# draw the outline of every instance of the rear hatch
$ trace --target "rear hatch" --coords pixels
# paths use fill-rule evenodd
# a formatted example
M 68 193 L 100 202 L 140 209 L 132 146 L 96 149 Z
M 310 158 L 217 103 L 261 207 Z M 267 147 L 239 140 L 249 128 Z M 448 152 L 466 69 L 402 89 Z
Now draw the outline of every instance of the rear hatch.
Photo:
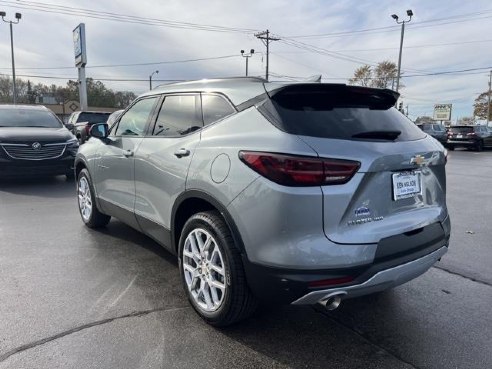
M 448 138 L 453 141 L 468 141 L 473 140 L 474 136 L 475 136 L 474 129 L 472 126 L 457 126 L 453 127 L 450 127 L 449 131 L 448 132 Z
M 443 219 L 447 213 L 445 202 L 445 157 L 442 147 L 426 135 L 400 112 L 393 108 L 398 95 L 392 91 L 341 85 L 302 84 L 286 86 L 268 91 L 271 98 L 259 108 L 280 130 L 297 135 L 317 152 L 320 157 L 360 162 L 360 168 L 347 183 L 322 186 L 324 213 L 324 230 L 327 237 L 334 242 L 346 244 L 377 243 L 383 238 L 398 234 L 414 231 Z

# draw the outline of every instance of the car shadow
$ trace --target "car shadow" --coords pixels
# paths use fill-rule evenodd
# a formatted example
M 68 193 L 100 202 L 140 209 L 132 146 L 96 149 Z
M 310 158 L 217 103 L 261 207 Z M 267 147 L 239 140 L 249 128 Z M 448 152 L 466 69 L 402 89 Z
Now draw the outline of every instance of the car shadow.
M 64 176 L 58 176 L 54 177 L 33 177 L 11 178 L 6 178 L 0 179 L 0 191 L 26 196 L 32 196 L 52 198 L 66 198 L 73 197 L 75 200 L 75 181 L 71 179 L 68 179 Z

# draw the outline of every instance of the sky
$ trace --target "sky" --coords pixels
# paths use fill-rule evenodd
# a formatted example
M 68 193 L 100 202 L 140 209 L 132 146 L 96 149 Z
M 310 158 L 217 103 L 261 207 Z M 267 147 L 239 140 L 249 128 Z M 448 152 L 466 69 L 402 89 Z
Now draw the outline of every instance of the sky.
M 301 80 L 320 74 L 324 83 L 346 83 L 357 67 L 365 64 L 374 65 L 383 60 L 398 61 L 401 28 L 390 16 L 397 13 L 401 20 L 407 20 L 406 9 L 412 9 L 414 15 L 405 28 L 401 82 L 404 86 L 400 91 L 404 105 L 408 105 L 409 116 L 414 119 L 422 115 L 432 115 L 434 103 L 453 103 L 453 119 L 472 115 L 474 98 L 488 89 L 489 72 L 492 68 L 492 3 L 488 0 L 461 1 L 447 0 L 394 1 L 386 0 L 267 0 L 200 0 L 145 0 L 133 1 L 53 0 L 31 1 L 0 0 L 0 10 L 7 13 L 6 20 L 13 19 L 16 12 L 23 13 L 20 23 L 14 26 L 16 72 L 19 78 L 50 84 L 65 85 L 68 79 L 77 79 L 73 50 L 72 31 L 79 23 L 85 23 L 88 61 L 85 76 L 102 80 L 109 88 L 143 93 L 149 89 L 149 76 L 154 70 L 154 86 L 173 80 L 184 80 L 245 75 L 245 60 L 239 51 L 254 49 L 255 53 L 249 60 L 249 75 L 265 76 L 266 48 L 253 34 L 267 29 L 280 40 L 270 42 L 270 80 Z M 0 74 L 11 75 L 9 25 L 0 22 Z

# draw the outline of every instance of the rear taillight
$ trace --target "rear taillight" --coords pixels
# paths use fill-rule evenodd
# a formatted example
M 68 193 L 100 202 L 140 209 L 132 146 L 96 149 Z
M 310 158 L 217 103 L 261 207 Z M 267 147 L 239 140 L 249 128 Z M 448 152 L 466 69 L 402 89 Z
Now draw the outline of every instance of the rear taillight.
M 244 163 L 257 172 L 272 181 L 285 186 L 316 186 L 340 184 L 348 182 L 360 167 L 360 163 L 355 161 L 297 156 L 273 153 L 241 151 L 238 156 Z
M 91 127 L 89 123 L 88 123 L 84 126 L 86 134 L 89 135 L 90 133 L 90 127 Z

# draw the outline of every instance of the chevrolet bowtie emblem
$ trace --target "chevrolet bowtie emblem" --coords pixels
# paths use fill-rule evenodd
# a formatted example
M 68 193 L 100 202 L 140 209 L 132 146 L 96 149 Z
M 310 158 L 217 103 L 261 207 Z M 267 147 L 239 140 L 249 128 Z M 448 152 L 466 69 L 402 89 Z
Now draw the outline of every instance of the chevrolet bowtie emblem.
M 421 155 L 417 155 L 413 157 L 412 157 L 410 161 L 410 164 L 419 165 L 419 166 L 424 164 L 425 162 L 425 157 Z

